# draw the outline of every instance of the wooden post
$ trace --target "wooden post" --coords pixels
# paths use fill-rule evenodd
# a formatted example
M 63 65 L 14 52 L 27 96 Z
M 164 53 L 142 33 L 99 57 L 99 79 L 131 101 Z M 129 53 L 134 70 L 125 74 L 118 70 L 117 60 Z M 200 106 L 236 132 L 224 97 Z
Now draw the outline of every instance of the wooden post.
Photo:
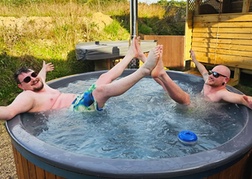
M 101 60 L 95 60 L 95 71 L 106 70 L 108 70 L 112 68 L 113 66 L 112 62 L 113 60 L 113 59 L 105 59 Z
M 251 0 L 243 0 L 243 2 L 242 13 L 246 13 L 249 12 L 249 11 Z
M 236 67 L 234 69 L 234 75 L 232 79 L 230 80 L 228 84 L 232 86 L 238 85 L 240 80 L 240 68 Z

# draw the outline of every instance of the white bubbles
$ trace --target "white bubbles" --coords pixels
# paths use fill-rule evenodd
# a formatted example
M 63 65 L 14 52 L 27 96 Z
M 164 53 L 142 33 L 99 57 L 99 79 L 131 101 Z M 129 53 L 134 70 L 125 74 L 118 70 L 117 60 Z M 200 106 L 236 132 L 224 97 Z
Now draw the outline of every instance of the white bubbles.
M 238 120 L 242 114 L 235 105 L 209 103 L 203 100 L 200 95 L 193 94 L 194 87 L 187 83 L 180 84 L 178 80 L 177 83 L 191 93 L 192 105 L 186 106 L 180 105 L 173 101 L 160 86 L 152 78 L 144 78 L 123 95 L 109 99 L 103 112 L 85 113 L 72 112 L 67 110 L 52 111 L 47 118 L 46 129 L 42 131 L 37 137 L 40 139 L 65 150 L 91 156 L 107 158 L 122 158 L 139 159 L 162 158 L 175 157 L 188 155 L 210 149 L 221 145 L 234 136 L 240 131 L 243 126 L 242 121 Z M 181 130 L 190 130 L 197 134 L 198 138 L 197 144 L 193 146 L 185 146 L 178 141 L 177 136 Z M 60 91 L 82 93 L 96 80 L 93 79 L 88 81 L 79 81 L 59 90 Z

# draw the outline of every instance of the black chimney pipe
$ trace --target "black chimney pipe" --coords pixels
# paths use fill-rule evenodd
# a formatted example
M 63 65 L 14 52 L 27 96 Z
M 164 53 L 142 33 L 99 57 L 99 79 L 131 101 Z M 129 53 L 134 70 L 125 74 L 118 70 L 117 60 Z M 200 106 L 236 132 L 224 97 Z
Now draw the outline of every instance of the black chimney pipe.
M 138 0 L 130 0 L 130 32 L 131 38 L 129 39 L 131 39 L 136 36 L 138 36 Z

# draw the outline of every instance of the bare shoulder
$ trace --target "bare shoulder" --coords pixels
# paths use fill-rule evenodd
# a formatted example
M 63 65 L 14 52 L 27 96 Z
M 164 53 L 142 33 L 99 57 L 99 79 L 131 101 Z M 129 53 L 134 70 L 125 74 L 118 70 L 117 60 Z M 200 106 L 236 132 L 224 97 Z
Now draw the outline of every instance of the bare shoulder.
M 209 91 L 208 93 L 204 94 L 207 98 L 208 98 L 213 102 L 218 102 L 222 101 L 228 97 L 229 95 L 230 97 L 230 92 L 225 89 L 220 89 L 222 90 Z
M 235 95 L 237 94 L 235 93 L 227 90 L 227 89 L 223 89 L 216 92 L 220 95 L 232 95 L 230 96 Z
M 28 91 L 23 91 L 17 96 L 28 96 L 26 95 L 31 96 L 32 96 L 36 93 L 30 90 L 26 90 Z
M 215 92 L 216 96 L 220 97 L 221 99 L 223 96 L 232 95 L 232 93 L 226 89 L 222 89 L 220 90 L 219 90 Z
M 10 111 L 12 117 L 16 115 L 24 112 L 28 112 L 33 108 L 35 99 L 33 94 L 31 92 L 27 91 L 23 91 L 18 95 L 17 96 L 11 104 L 7 106 L 6 110 Z
M 35 96 L 35 93 L 33 91 L 27 90 L 28 91 L 24 91 L 17 95 L 17 96 L 14 101 L 23 102 L 24 103 L 29 101 L 29 102 L 33 100 Z
M 232 92 L 231 92 L 227 90 L 219 90 L 217 94 L 221 100 L 228 102 L 235 103 L 240 103 L 242 96 L 242 95 Z

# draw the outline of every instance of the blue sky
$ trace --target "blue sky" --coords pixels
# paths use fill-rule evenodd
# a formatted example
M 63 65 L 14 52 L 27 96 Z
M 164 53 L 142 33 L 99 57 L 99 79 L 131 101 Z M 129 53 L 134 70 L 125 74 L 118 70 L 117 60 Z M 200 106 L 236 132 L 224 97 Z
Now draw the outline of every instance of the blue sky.
M 159 0 L 138 0 L 138 2 L 144 2 L 149 4 L 154 3 L 155 3 Z

